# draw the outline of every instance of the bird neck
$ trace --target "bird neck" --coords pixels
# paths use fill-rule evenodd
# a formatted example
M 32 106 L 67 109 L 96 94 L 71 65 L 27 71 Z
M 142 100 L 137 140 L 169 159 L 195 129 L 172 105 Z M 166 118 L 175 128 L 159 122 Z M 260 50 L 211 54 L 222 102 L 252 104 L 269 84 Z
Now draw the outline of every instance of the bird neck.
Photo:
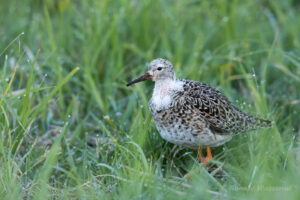
M 171 79 L 164 79 L 160 80 L 156 80 L 155 83 L 154 91 L 166 90 L 166 89 L 170 88 L 175 84 L 175 80 Z
M 159 80 L 155 81 L 155 85 L 153 93 L 154 96 L 158 96 L 162 97 L 168 95 L 169 95 L 172 90 L 181 90 L 182 88 L 182 83 L 179 81 L 175 79 L 166 79 L 162 80 Z

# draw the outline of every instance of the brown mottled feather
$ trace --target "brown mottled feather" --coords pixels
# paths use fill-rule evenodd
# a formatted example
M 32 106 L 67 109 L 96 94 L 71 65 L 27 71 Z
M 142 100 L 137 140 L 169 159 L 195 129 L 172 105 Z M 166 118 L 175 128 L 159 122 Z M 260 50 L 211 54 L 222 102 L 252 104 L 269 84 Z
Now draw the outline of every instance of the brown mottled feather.
M 206 121 L 212 131 L 218 134 L 235 134 L 246 131 L 269 127 L 273 124 L 271 121 L 262 119 L 245 113 L 241 111 L 234 105 L 220 92 L 214 88 L 204 83 L 199 82 L 190 80 L 180 80 L 184 82 L 183 91 L 178 91 L 173 94 L 174 102 L 173 108 L 178 110 L 183 109 L 188 109 L 197 110 L 199 115 Z

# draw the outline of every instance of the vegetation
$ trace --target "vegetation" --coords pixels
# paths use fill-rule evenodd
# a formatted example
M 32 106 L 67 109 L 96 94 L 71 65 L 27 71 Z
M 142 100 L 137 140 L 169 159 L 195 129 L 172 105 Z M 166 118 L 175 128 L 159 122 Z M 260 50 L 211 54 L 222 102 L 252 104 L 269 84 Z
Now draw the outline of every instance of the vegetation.
M 216 0 L 210 1 L 189 0 L 185 1 L 169 1 L 148 0 L 118 1 L 98 0 L 77 1 L 63 0 L 57 1 L 45 0 L 11 1 L 0 0 L 0 7 L 0 162 L 0 199 L 194 199 L 256 199 L 300 199 L 300 128 L 299 124 L 300 104 L 300 4 L 297 0 L 229 1 Z M 196 151 L 173 146 L 160 138 L 147 106 L 153 86 L 151 81 L 126 88 L 125 83 L 146 71 L 146 63 L 157 57 L 167 58 L 173 63 L 178 77 L 201 81 L 216 87 L 232 100 L 242 110 L 274 121 L 274 128 L 240 134 L 223 146 L 212 149 L 214 157 L 206 169 L 200 164 Z

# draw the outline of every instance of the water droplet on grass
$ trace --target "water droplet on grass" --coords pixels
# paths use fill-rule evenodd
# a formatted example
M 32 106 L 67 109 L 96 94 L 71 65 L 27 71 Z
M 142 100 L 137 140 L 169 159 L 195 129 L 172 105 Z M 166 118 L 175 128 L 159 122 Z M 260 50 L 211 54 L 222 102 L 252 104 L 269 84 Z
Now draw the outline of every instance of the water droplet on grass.
M 120 112 L 116 112 L 116 116 L 121 116 L 123 114 Z
M 229 19 L 226 15 L 224 18 L 223 16 L 223 20 L 222 18 L 223 22 L 226 22 L 224 23 L 228 22 Z

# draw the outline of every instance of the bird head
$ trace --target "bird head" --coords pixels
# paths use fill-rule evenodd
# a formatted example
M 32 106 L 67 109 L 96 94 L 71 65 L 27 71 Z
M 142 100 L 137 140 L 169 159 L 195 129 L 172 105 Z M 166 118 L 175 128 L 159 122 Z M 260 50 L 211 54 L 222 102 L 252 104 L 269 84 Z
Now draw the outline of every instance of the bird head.
M 127 86 L 133 85 L 134 84 L 145 80 L 150 79 L 155 82 L 158 81 L 171 80 L 175 80 L 175 74 L 173 66 L 170 61 L 160 58 L 159 58 L 150 62 L 148 66 L 148 71 L 144 74 L 139 77 L 128 83 L 127 82 Z

